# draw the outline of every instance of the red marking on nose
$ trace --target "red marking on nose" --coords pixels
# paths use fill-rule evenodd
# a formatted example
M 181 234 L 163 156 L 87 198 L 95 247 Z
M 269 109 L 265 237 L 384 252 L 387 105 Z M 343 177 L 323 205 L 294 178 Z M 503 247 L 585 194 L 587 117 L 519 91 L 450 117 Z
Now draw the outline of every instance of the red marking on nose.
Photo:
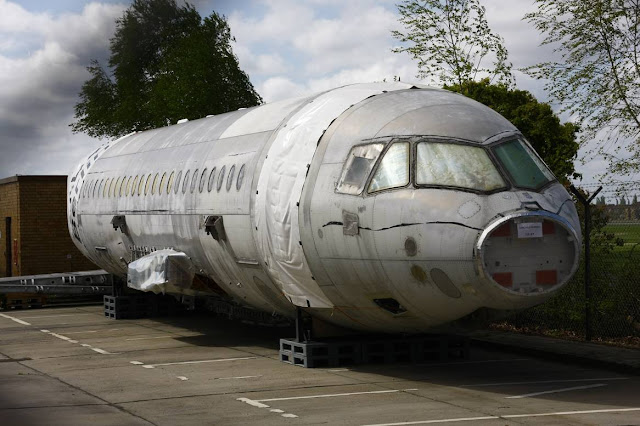
M 557 276 L 557 270 L 540 270 L 536 272 L 536 283 L 539 285 L 556 285 L 558 281 Z
M 543 235 L 555 234 L 555 225 L 553 222 L 546 220 L 544 220 L 542 228 L 543 232 Z
M 491 237 L 507 237 L 511 236 L 511 228 L 509 223 L 507 222 L 494 230 L 491 234 Z
M 513 276 L 512 272 L 501 272 L 499 273 L 493 273 L 492 277 L 498 284 L 504 287 L 511 287 L 513 284 Z

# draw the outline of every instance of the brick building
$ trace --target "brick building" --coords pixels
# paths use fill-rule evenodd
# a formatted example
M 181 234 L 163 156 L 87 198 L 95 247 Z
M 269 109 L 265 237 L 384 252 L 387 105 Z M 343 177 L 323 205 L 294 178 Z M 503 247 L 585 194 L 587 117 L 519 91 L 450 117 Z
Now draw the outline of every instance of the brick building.
M 67 176 L 22 176 L 18 175 L 0 180 L 0 277 L 41 274 L 59 272 L 70 272 L 100 269 L 83 256 L 73 243 L 67 227 L 66 208 Z

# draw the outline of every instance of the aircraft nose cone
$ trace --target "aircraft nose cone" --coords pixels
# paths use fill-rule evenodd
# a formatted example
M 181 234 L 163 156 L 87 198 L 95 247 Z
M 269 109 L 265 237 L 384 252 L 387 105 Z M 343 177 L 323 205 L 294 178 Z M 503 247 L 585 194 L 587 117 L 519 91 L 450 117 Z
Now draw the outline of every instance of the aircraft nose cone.
M 522 294 L 538 294 L 558 289 L 568 281 L 577 269 L 580 255 L 580 241 L 573 227 L 562 217 L 544 212 L 524 212 L 503 218 L 490 224 L 481 235 L 476 246 L 479 261 L 485 274 L 494 284 L 507 291 Z

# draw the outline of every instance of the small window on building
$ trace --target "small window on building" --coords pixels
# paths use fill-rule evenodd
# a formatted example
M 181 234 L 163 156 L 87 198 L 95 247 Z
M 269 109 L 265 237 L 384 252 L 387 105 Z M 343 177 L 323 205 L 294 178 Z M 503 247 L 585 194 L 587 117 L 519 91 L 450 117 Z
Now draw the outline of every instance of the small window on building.
M 217 186 L 217 191 L 219 192 L 222 187 L 224 181 L 226 170 L 226 166 L 223 166 L 220 170 L 218 177 Z
M 372 179 L 368 189 L 370 193 L 387 189 L 407 186 L 409 182 L 409 154 L 410 144 L 406 142 L 394 143 L 387 151 L 381 161 Z
M 245 173 L 245 167 L 244 163 L 241 167 L 239 173 L 238 171 L 238 175 L 236 185 L 236 189 L 239 191 L 241 188 L 243 181 Z
M 182 192 L 184 195 L 187 191 L 187 190 L 189 183 L 190 170 L 187 170 L 187 171 L 185 174 L 182 187 Z
M 175 174 L 175 171 L 172 171 L 167 182 L 166 192 L 168 196 L 171 192 Z
M 235 177 L 235 165 L 233 165 L 230 169 L 229 174 L 227 179 L 226 190 L 229 191 L 232 185 L 234 177 Z
M 336 188 L 336 192 L 346 194 L 356 195 L 361 194 L 368 177 L 384 147 L 383 143 L 375 143 L 371 144 L 363 145 L 353 147 L 349 153 L 344 165 L 341 177 Z
M 156 173 L 153 179 L 153 182 L 151 186 L 151 195 L 154 195 L 157 191 L 159 174 L 157 173 Z
M 208 192 L 211 192 L 213 189 L 215 181 L 216 169 L 214 166 L 210 173 L 208 181 Z
M 182 175 L 182 171 L 180 170 L 177 175 L 176 180 L 174 186 L 174 194 L 177 194 L 179 191 Z
M 205 186 L 207 175 L 208 168 L 205 168 L 202 173 L 201 176 L 199 186 L 199 192 L 202 193 Z
M 197 185 L 198 181 L 198 176 L 199 169 L 196 169 L 193 174 L 192 177 L 190 188 L 190 192 L 193 193 Z

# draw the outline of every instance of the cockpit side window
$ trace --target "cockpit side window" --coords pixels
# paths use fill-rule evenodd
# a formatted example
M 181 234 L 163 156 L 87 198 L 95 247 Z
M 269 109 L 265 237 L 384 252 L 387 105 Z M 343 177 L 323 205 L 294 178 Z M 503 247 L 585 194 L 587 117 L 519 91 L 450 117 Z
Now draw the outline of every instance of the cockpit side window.
M 357 195 L 362 193 L 367 179 L 377 160 L 384 147 L 383 143 L 372 143 L 374 144 L 361 145 L 353 147 L 349 154 L 342 171 L 341 177 L 336 188 L 336 192 L 346 194 Z
M 370 193 L 392 188 L 403 187 L 409 183 L 409 172 L 410 144 L 407 142 L 395 143 L 387 150 L 382 159 L 378 168 L 369 185 L 368 192 Z
M 552 173 L 542 161 L 524 141 L 517 139 L 496 145 L 493 149 L 496 156 L 510 175 L 515 185 L 522 188 L 537 190 L 551 181 L 555 179 Z
M 475 146 L 449 143 L 427 142 L 421 142 L 417 144 L 416 173 L 416 185 L 445 186 L 482 191 L 493 191 L 507 186 L 485 149 Z

